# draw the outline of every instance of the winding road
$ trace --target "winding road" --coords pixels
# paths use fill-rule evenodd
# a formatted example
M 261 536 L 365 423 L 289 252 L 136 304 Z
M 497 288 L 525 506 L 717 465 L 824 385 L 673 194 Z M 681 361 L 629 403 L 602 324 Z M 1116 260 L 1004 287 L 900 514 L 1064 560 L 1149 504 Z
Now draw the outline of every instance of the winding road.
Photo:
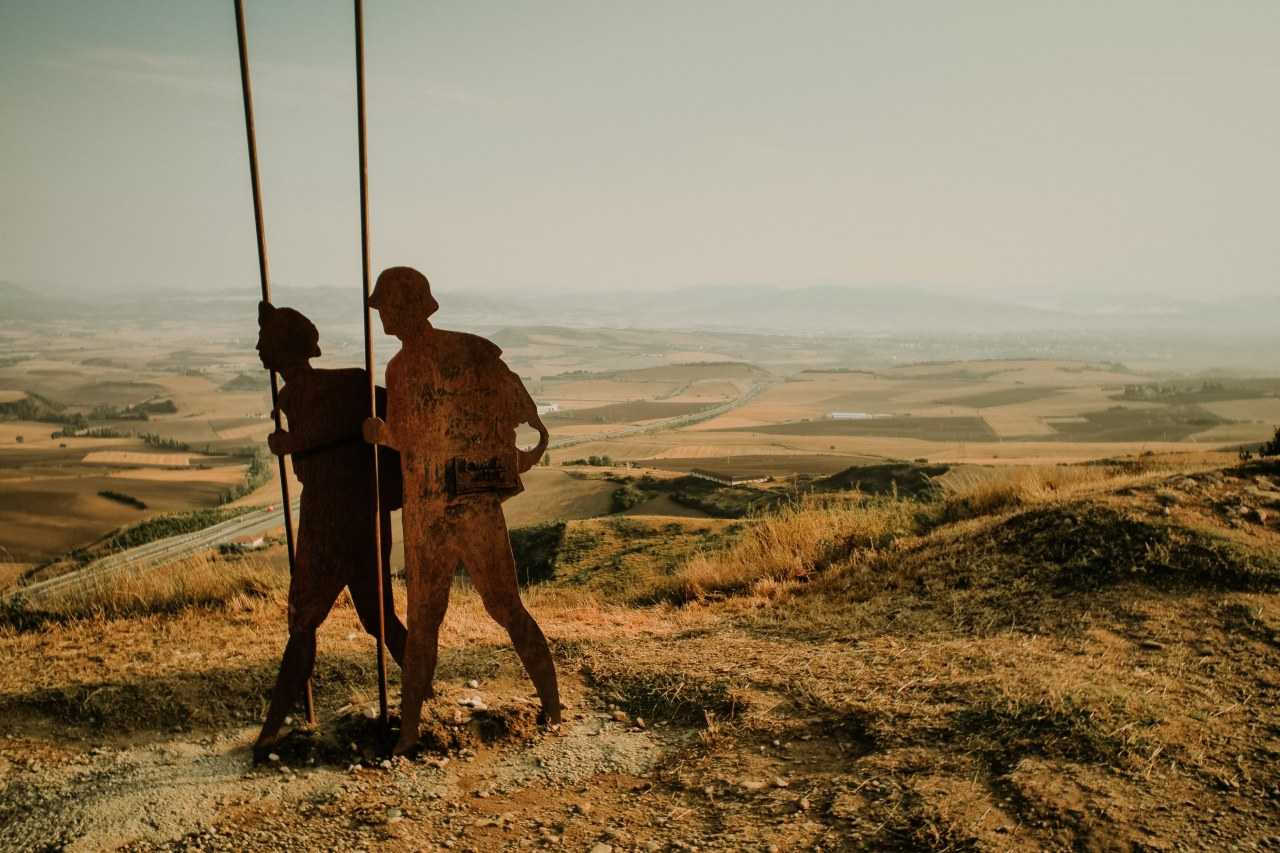
M 177 535 L 111 554 L 93 561 L 80 568 L 52 578 L 7 590 L 2 597 L 11 601 L 19 598 L 26 602 L 35 603 L 74 589 L 105 581 L 116 575 L 158 567 L 241 538 L 284 527 L 283 510 L 278 506 L 258 509 L 192 533 Z M 697 413 L 609 431 L 551 441 L 548 449 L 560 449 L 591 442 L 616 439 L 674 429 L 709 420 L 745 405 L 766 389 L 770 383 L 755 383 L 740 396 L 726 403 Z M 299 504 L 295 498 L 292 505 L 295 518 Z

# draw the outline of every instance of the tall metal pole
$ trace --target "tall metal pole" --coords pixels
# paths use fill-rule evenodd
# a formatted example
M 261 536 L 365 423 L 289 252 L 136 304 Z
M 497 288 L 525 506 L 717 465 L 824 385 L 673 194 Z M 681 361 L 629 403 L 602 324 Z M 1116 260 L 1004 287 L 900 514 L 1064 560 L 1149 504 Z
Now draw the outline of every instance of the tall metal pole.
M 363 318 L 365 367 L 368 379 L 371 417 L 377 417 L 376 379 L 374 369 L 371 323 L 370 294 L 370 266 L 366 125 L 363 1 L 354 0 L 356 75 L 360 208 L 361 254 L 363 294 Z M 378 603 L 378 629 L 376 655 L 379 695 L 379 718 L 384 734 L 388 728 L 387 681 L 385 659 L 385 621 L 379 460 L 378 445 L 371 445 L 373 472 L 373 511 L 377 599 Z
M 265 236 L 251 86 L 246 41 L 243 0 L 234 0 L 242 88 L 256 233 L 262 300 L 269 304 L 271 300 L 269 270 Z M 280 480 L 287 549 L 291 578 L 295 569 L 295 548 L 290 495 L 284 457 L 277 457 Z M 276 372 L 269 369 L 272 411 L 276 431 L 281 429 L 281 416 L 278 406 L 278 385 Z M 308 679 L 305 689 L 304 702 L 307 721 L 312 725 L 316 722 L 312 682 Z

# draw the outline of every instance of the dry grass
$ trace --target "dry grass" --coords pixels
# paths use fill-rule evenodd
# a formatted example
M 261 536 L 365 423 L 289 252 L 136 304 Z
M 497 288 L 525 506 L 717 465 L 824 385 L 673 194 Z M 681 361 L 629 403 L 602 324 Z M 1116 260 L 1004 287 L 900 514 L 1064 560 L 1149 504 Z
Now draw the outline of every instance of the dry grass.
M 112 574 L 33 606 L 16 604 L 0 617 L 0 622 L 21 628 L 35 627 L 47 622 L 62 622 L 81 619 L 113 619 L 152 614 L 174 613 L 191 608 L 221 607 L 233 604 L 240 598 L 282 598 L 290 583 L 287 569 L 263 557 L 223 560 L 208 553 L 158 568 Z
M 1142 475 L 1130 473 L 1122 473 L 1109 466 L 1029 466 L 1007 470 L 1002 477 L 974 483 L 952 495 L 945 502 L 943 516 L 948 522 L 1000 513 L 1032 505 L 1067 499 L 1088 493 L 1117 488 L 1139 479 Z
M 677 792 L 684 807 L 758 841 L 779 827 L 818 827 L 824 849 L 1071 849 L 1113 837 L 1134 850 L 1156 838 L 1169 846 L 1208 847 L 1200 816 L 1219 811 L 1222 837 L 1277 832 L 1273 792 L 1280 681 L 1280 567 L 1271 527 L 1235 543 L 1221 527 L 1188 527 L 1179 513 L 1196 500 L 1211 508 L 1216 497 L 1190 489 L 1172 516 L 1146 500 L 1164 468 L 1111 465 L 1013 473 L 967 507 L 976 516 L 948 522 L 943 504 L 877 499 L 812 500 L 746 523 L 733 540 L 704 536 L 705 523 L 671 526 L 631 519 L 579 522 L 562 565 L 574 571 L 526 590 L 525 599 L 553 644 L 570 707 L 584 710 L 612 703 L 648 720 L 704 730 L 668 754 L 648 796 Z M 150 594 L 149 614 L 118 618 L 96 615 L 23 633 L 0 627 L 0 657 L 15 663 L 0 671 L 0 712 L 130 732 L 174 724 L 215 727 L 259 717 L 284 638 L 283 597 L 245 591 L 232 584 L 222 605 L 205 609 L 192 592 Z M 443 632 L 440 680 L 448 693 L 475 677 L 497 696 L 528 696 L 527 682 L 506 638 L 466 583 L 457 583 Z M 325 727 L 346 704 L 372 701 L 372 652 L 344 596 L 321 632 L 317 692 Z M 629 606 L 656 582 L 680 605 Z M 746 795 L 741 783 L 779 777 L 788 785 Z M 1243 495 L 1256 483 L 1251 470 L 1231 481 Z M 806 810 L 804 820 L 779 822 L 778 815 Z
M 735 542 L 725 549 L 695 553 L 659 590 L 658 598 L 684 602 L 747 592 L 767 598 L 775 597 L 834 562 L 849 557 L 852 553 L 873 554 L 914 529 L 919 508 L 913 502 L 893 500 L 839 500 L 810 498 L 755 520 Z

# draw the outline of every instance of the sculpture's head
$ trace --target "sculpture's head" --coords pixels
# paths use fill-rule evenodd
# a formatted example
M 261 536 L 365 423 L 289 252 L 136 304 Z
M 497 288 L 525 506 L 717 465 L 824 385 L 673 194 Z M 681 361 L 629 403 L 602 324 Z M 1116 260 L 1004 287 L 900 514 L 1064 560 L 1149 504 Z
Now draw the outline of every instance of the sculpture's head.
M 301 313 L 291 308 L 279 308 L 260 301 L 258 310 L 259 335 L 256 347 L 264 367 L 278 372 L 296 367 L 306 366 L 311 358 L 320 356 L 321 352 L 318 343 L 318 331 L 313 323 Z
M 369 305 L 378 311 L 385 332 L 402 340 L 431 328 L 429 318 L 440 308 L 431 293 L 429 281 L 418 271 L 408 267 L 391 267 L 381 273 L 369 298 Z

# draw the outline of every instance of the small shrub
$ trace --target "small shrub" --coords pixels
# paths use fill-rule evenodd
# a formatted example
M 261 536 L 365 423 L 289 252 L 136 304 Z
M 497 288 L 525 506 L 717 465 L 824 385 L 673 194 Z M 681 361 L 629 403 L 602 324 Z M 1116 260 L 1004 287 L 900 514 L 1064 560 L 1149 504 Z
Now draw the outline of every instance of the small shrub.
M 104 546 L 107 551 L 127 549 L 171 536 L 198 531 L 254 510 L 253 506 L 234 508 L 205 509 L 176 514 L 159 516 L 121 530 L 108 539 Z
M 556 563 L 564 542 L 566 525 L 562 520 L 517 528 L 510 531 L 511 544 L 516 564 L 518 581 L 522 586 L 551 580 L 554 576 Z
M 191 446 L 186 443 L 178 441 L 175 439 L 162 437 L 157 433 L 139 433 L 139 438 L 143 441 L 144 445 L 151 448 L 187 452 L 191 451 Z
M 133 496 L 123 493 L 110 490 L 102 490 L 98 492 L 99 496 L 142 510 L 147 508 L 146 503 Z
M 1258 451 L 1259 456 L 1263 457 L 1280 455 L 1280 427 L 1276 427 L 1273 437 L 1262 445 Z
M 612 511 L 616 513 L 625 511 L 644 502 L 650 498 L 650 494 L 629 483 L 612 492 Z

